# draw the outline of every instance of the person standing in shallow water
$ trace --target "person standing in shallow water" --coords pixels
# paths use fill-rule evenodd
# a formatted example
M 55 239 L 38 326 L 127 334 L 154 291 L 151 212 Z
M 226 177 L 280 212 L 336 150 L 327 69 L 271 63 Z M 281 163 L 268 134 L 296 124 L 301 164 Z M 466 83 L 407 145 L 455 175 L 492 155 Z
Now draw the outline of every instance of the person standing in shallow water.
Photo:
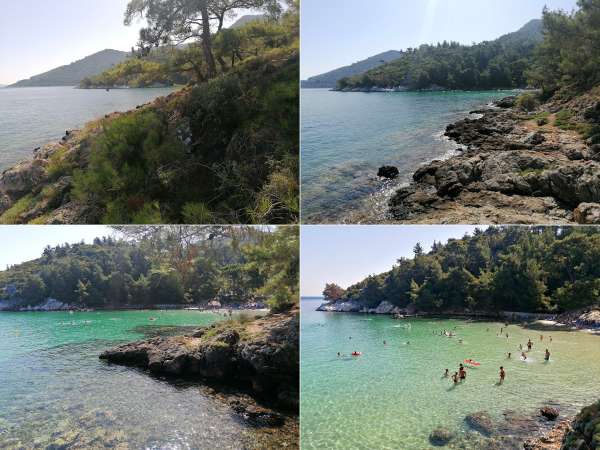
M 499 384 L 503 384 L 505 377 L 506 374 L 504 369 L 503 366 L 500 366 L 500 377 Z
M 545 358 L 544 356 L 545 361 L 549 361 L 550 359 L 550 354 L 549 349 L 546 349 L 545 352 Z

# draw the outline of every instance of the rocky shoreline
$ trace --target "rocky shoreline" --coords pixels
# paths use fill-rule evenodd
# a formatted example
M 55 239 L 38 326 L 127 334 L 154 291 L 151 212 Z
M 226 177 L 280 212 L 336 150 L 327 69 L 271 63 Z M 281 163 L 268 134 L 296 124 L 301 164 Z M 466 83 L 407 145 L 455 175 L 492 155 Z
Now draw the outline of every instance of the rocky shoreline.
M 457 311 L 451 310 L 432 313 L 417 310 L 413 307 L 400 308 L 386 301 L 380 302 L 376 307 L 370 308 L 366 307 L 358 300 L 345 300 L 347 301 L 325 302 L 318 307 L 316 311 L 327 312 L 369 314 L 390 315 L 398 319 L 417 317 L 445 317 L 488 320 L 497 320 L 518 323 L 525 323 L 549 327 L 563 327 L 575 330 L 590 330 L 595 331 L 600 330 L 600 309 L 590 308 L 558 314 L 531 313 L 508 311 Z
M 299 395 L 299 315 L 297 310 L 288 313 L 272 314 L 248 322 L 230 320 L 199 329 L 189 335 L 158 337 L 126 344 L 107 350 L 99 358 L 113 364 L 125 365 L 148 371 L 151 375 L 165 378 L 173 381 L 182 380 L 198 383 L 214 396 L 230 405 L 232 411 L 251 427 L 284 430 L 286 434 L 298 429 Z M 288 448 L 293 448 L 293 436 L 290 436 Z
M 493 106 L 471 112 L 477 114 L 448 126 L 444 135 L 460 145 L 455 156 L 425 164 L 414 173 L 413 180 L 408 186 L 398 189 L 389 202 L 389 220 L 396 223 L 445 224 L 462 223 L 485 224 L 567 224 L 571 223 L 590 224 L 600 223 L 600 146 L 593 140 L 585 140 L 577 130 L 600 123 L 600 92 L 591 92 L 566 102 L 548 102 L 529 114 L 517 109 L 514 97 L 505 98 Z

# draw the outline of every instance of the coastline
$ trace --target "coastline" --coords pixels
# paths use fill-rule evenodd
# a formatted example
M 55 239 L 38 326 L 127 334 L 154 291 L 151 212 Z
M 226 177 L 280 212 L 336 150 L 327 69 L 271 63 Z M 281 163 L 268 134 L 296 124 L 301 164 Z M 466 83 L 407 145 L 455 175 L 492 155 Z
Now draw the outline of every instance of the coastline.
M 498 320 L 518 324 L 534 325 L 540 327 L 555 327 L 567 330 L 578 330 L 600 335 L 600 310 L 590 309 L 568 312 L 560 314 L 544 313 L 532 313 L 513 311 L 452 311 L 428 312 L 418 311 L 412 308 L 399 308 L 383 300 L 376 308 L 367 308 L 361 305 L 359 301 L 351 301 L 341 302 L 329 302 L 323 301 L 316 311 L 324 312 L 387 315 L 397 319 L 424 318 L 459 319 L 490 320 Z M 586 320 L 588 316 L 593 317 L 593 321 Z
M 446 126 L 445 136 L 461 147 L 455 155 L 445 160 L 436 160 L 422 165 L 413 175 L 413 179 L 408 186 L 398 189 L 389 202 L 388 212 L 391 223 L 434 223 L 447 224 L 464 223 L 491 224 L 507 223 L 522 224 L 589 224 L 600 223 L 600 198 L 597 188 L 597 175 L 600 171 L 595 146 L 585 141 L 573 127 L 566 127 L 558 122 L 557 114 L 566 111 L 580 123 L 587 110 L 594 107 L 600 100 L 598 93 L 588 93 L 565 103 L 557 102 L 545 104 L 532 113 L 525 113 L 516 109 L 516 97 L 508 97 L 491 106 L 473 111 L 479 117 L 462 120 Z
M 268 315 L 248 321 L 240 320 L 223 321 L 209 326 L 200 328 L 190 334 L 158 337 L 132 342 L 105 350 L 99 357 L 107 363 L 132 367 L 146 372 L 150 375 L 176 383 L 183 380 L 199 385 L 204 392 L 224 403 L 244 422 L 251 427 L 265 432 L 271 442 L 275 441 L 288 448 L 298 448 L 299 424 L 299 310 L 293 310 L 288 312 Z

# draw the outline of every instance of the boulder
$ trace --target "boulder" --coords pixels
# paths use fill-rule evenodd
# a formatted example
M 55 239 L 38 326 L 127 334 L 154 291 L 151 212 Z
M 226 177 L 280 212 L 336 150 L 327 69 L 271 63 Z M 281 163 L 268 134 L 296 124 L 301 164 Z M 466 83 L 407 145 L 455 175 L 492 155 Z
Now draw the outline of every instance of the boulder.
M 577 207 L 573 212 L 574 220 L 579 224 L 600 224 L 600 203 L 580 203 Z
M 465 417 L 465 421 L 470 428 L 481 433 L 486 436 L 490 436 L 494 430 L 493 422 L 490 415 L 484 411 L 480 411 L 468 415 Z
M 231 403 L 233 410 L 243 418 L 247 422 L 253 426 L 258 427 L 277 427 L 282 426 L 285 422 L 285 418 L 280 414 L 264 408 L 259 407 L 255 405 L 246 405 L 238 401 L 236 401 Z
M 397 177 L 399 175 L 399 171 L 397 167 L 391 166 L 382 166 L 384 167 L 380 167 L 378 171 L 377 176 L 389 179 L 393 179 Z
M 371 311 L 376 314 L 390 314 L 394 311 L 395 307 L 395 306 L 390 303 L 386 301 L 382 301 L 377 307 Z
M 556 408 L 548 406 L 547 406 L 540 408 L 540 414 L 547 419 L 553 421 L 557 419 L 559 415 L 559 410 Z
M 525 142 L 528 144 L 535 145 L 533 146 L 541 144 L 546 141 L 546 140 L 545 136 L 541 133 L 540 132 L 536 132 L 531 134 L 526 138 Z
M 29 193 L 43 181 L 46 177 L 46 161 L 39 159 L 32 159 L 18 164 L 11 168 L 4 171 L 0 177 L 0 193 L 5 193 L 12 197 L 19 197 Z
M 454 434 L 446 428 L 440 427 L 435 429 L 430 433 L 429 438 L 430 443 L 435 446 L 444 446 L 448 444 L 454 438 Z

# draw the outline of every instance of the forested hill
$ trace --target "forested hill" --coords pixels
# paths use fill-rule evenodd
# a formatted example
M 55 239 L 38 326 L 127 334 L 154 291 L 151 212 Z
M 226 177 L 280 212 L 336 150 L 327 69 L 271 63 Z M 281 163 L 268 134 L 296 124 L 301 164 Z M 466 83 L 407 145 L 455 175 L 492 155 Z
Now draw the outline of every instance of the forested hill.
M 402 57 L 361 74 L 337 80 L 337 88 L 341 90 L 380 88 L 391 89 L 395 88 L 412 89 L 483 89 L 527 87 L 526 71 L 530 67 L 535 47 L 543 40 L 541 20 L 532 20 L 516 32 L 501 37 L 495 40 L 470 46 L 462 45 L 456 42 L 445 42 L 434 45 L 423 45 L 415 49 L 407 49 Z
M 131 239 L 98 238 L 91 244 L 67 244 L 46 248 L 40 258 L 10 267 L 0 273 L 0 309 L 18 310 L 24 308 L 61 303 L 66 307 L 93 308 L 140 308 L 158 305 L 190 304 L 205 305 L 216 298 L 223 306 L 239 305 L 255 301 L 266 301 L 273 309 L 284 309 L 297 302 L 298 269 L 298 231 L 296 227 L 286 227 L 270 232 L 253 228 L 211 227 L 208 231 L 202 227 L 173 227 L 140 227 L 126 231 Z
M 301 81 L 301 88 L 332 88 L 336 87 L 336 82 L 342 78 L 349 77 L 360 74 L 391 61 L 393 61 L 403 56 L 401 51 L 391 50 L 386 52 L 378 54 L 350 65 L 333 70 L 323 74 L 317 75 Z
M 84 78 L 93 76 L 99 74 L 120 63 L 127 58 L 129 53 L 115 50 L 106 49 L 69 64 L 32 77 L 26 80 L 21 80 L 10 87 L 32 87 L 55 86 L 77 86 Z
M 370 276 L 345 290 L 334 284 L 328 285 L 324 294 L 327 300 L 356 300 L 371 309 L 384 301 L 403 308 L 413 306 L 419 311 L 427 312 L 510 311 L 537 312 L 563 312 L 593 305 L 599 303 L 600 287 L 600 233 L 593 227 L 566 228 L 556 227 L 491 227 L 484 231 L 478 230 L 471 236 L 450 240 L 445 244 L 435 243 L 428 254 L 418 243 L 414 249 L 414 257 L 410 259 L 401 258 L 389 272 Z

